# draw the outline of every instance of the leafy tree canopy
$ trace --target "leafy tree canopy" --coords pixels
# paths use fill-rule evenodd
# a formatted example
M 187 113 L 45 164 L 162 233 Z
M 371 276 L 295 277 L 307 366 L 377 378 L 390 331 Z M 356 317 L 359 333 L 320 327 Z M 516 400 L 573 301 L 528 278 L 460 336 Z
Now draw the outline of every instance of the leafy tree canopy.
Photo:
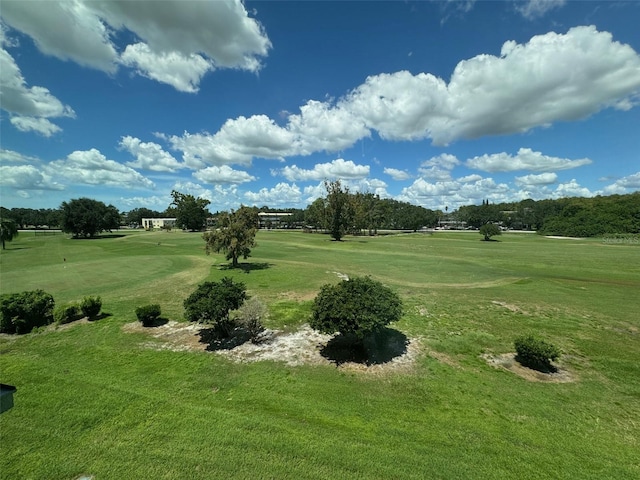
M 501 231 L 499 227 L 492 223 L 486 223 L 480 227 L 479 232 L 481 234 L 484 236 L 483 241 L 490 241 L 491 237 L 494 236 L 501 235 Z
M 64 232 L 71 233 L 75 237 L 92 237 L 105 230 L 109 230 L 119 227 L 120 217 L 118 210 L 112 205 L 107 206 L 102 202 L 87 198 L 80 198 L 61 203 L 61 227 Z
M 257 208 L 242 206 L 237 211 L 225 212 L 218 215 L 217 224 L 217 228 L 204 234 L 203 237 L 206 243 L 206 253 L 224 251 L 227 260 L 232 260 L 232 265 L 234 268 L 238 266 L 238 257 L 249 258 L 252 249 L 256 246 L 255 238 L 259 220 Z
M 187 229 L 192 231 L 203 230 L 209 213 L 206 207 L 210 204 L 209 200 L 202 198 L 195 198 L 193 195 L 180 193 L 174 190 L 171 194 L 174 200 L 171 205 L 175 206 L 176 224 L 179 228 Z
M 247 297 L 244 283 L 235 283 L 231 278 L 225 277 L 219 282 L 205 282 L 199 285 L 195 291 L 184 301 L 185 316 L 188 321 L 210 324 L 217 328 L 226 335 L 230 334 L 233 324 L 229 316 L 229 311 L 238 309 L 244 302 Z
M 315 299 L 312 309 L 311 327 L 323 333 L 330 334 L 336 332 L 344 334 L 354 334 L 360 339 L 383 328 L 390 323 L 399 320 L 403 313 L 402 302 L 397 294 L 379 282 L 367 277 L 354 277 L 334 285 L 330 284 L 324 285 Z
M 0 238 L 2 245 L 2 249 L 5 250 L 5 242 L 9 242 L 18 235 L 18 230 L 17 225 L 15 221 L 11 219 L 3 217 L 0 217 Z

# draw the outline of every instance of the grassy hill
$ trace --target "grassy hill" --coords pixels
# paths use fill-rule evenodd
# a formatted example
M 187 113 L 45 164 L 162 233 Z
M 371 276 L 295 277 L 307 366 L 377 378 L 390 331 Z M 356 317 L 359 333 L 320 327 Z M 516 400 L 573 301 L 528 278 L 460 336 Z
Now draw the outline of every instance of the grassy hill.
M 90 474 L 97 479 L 146 478 L 345 478 L 432 478 L 445 479 L 564 478 L 601 479 L 640 478 L 640 366 L 638 351 L 640 335 L 640 245 L 609 244 L 596 240 L 558 240 L 534 235 L 504 234 L 498 242 L 483 242 L 477 233 L 445 233 L 353 238 L 337 243 L 322 235 L 260 230 L 254 255 L 239 269 L 230 271 L 221 255 L 206 256 L 201 235 L 178 232 L 136 232 L 92 240 L 73 240 L 61 235 L 44 237 L 21 234 L 0 255 L 1 293 L 41 288 L 52 294 L 58 304 L 81 299 L 84 295 L 101 295 L 107 317 L 16 337 L 0 337 L 0 381 L 18 386 L 14 408 L 0 415 L 0 470 L 3 478 L 71 479 Z M 340 280 L 337 274 L 369 275 L 397 291 L 405 303 L 405 317 L 394 326 L 419 347 L 420 354 L 409 370 L 400 372 L 342 368 L 327 363 L 293 366 L 277 361 L 238 363 L 212 352 L 162 350 L 162 340 L 140 331 L 128 332 L 122 327 L 135 321 L 134 307 L 158 302 L 167 318 L 182 321 L 182 302 L 199 282 L 231 276 L 268 304 L 271 315 L 266 327 L 294 332 L 307 321 L 312 300 L 322 284 Z M 535 332 L 562 348 L 561 368 L 570 373 L 570 382 L 535 382 L 488 364 L 484 357 L 512 352 L 515 336 Z

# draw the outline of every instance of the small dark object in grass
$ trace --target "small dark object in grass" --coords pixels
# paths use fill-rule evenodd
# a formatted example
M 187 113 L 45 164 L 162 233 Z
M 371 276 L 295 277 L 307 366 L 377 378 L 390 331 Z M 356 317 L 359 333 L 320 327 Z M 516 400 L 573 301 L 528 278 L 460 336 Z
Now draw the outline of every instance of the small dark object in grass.
M 546 373 L 555 372 L 556 368 L 550 363 L 559 357 L 561 352 L 556 346 L 532 335 L 525 335 L 515 339 L 514 343 L 517 355 L 516 360 L 523 365 L 530 368 Z

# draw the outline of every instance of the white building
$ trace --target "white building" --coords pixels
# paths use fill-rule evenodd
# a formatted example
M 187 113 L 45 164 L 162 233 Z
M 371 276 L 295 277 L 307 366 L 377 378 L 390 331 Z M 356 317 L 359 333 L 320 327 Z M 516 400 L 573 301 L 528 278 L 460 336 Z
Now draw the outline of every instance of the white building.
M 175 228 L 176 218 L 142 218 L 142 227 L 146 230 L 152 230 L 166 228 Z

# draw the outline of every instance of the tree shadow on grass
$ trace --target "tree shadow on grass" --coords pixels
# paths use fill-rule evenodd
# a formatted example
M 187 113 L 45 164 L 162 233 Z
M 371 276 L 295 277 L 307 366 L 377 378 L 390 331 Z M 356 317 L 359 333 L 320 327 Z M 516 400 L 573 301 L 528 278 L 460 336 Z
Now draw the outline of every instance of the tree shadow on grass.
M 127 236 L 123 234 L 101 234 L 99 235 L 91 236 L 87 237 L 81 236 L 72 236 L 71 239 L 74 240 L 95 240 L 108 239 L 121 238 Z
M 556 373 L 558 372 L 558 368 L 552 364 L 548 362 L 547 363 L 541 362 L 534 363 L 528 362 L 520 357 L 521 356 L 517 355 L 513 358 L 524 367 L 543 373 L 547 374 Z
M 245 343 L 251 339 L 250 335 L 244 328 L 235 328 L 229 336 L 222 333 L 216 328 L 204 328 L 199 331 L 200 340 L 198 341 L 201 343 L 207 344 L 206 349 L 207 351 L 230 350 Z
M 154 319 L 152 322 L 148 323 L 143 323 L 144 328 L 154 328 L 162 326 L 167 324 L 170 321 L 166 318 L 161 317 Z
M 266 262 L 254 263 L 248 263 L 239 263 L 237 267 L 233 267 L 232 264 L 228 264 L 220 265 L 219 270 L 224 270 L 222 271 L 229 270 L 240 269 L 245 273 L 249 273 L 252 271 L 264 270 L 272 267 L 274 265 Z
M 101 320 L 105 318 L 111 317 L 113 315 L 110 313 L 102 312 L 98 314 L 98 315 L 90 317 L 87 317 L 87 320 L 91 322 Z
M 369 366 L 387 363 L 406 353 L 409 341 L 405 334 L 397 330 L 389 328 L 385 328 L 380 331 L 367 337 L 361 341 L 354 335 L 339 334 L 332 338 L 320 351 L 321 355 L 338 366 L 344 363 L 357 363 Z

